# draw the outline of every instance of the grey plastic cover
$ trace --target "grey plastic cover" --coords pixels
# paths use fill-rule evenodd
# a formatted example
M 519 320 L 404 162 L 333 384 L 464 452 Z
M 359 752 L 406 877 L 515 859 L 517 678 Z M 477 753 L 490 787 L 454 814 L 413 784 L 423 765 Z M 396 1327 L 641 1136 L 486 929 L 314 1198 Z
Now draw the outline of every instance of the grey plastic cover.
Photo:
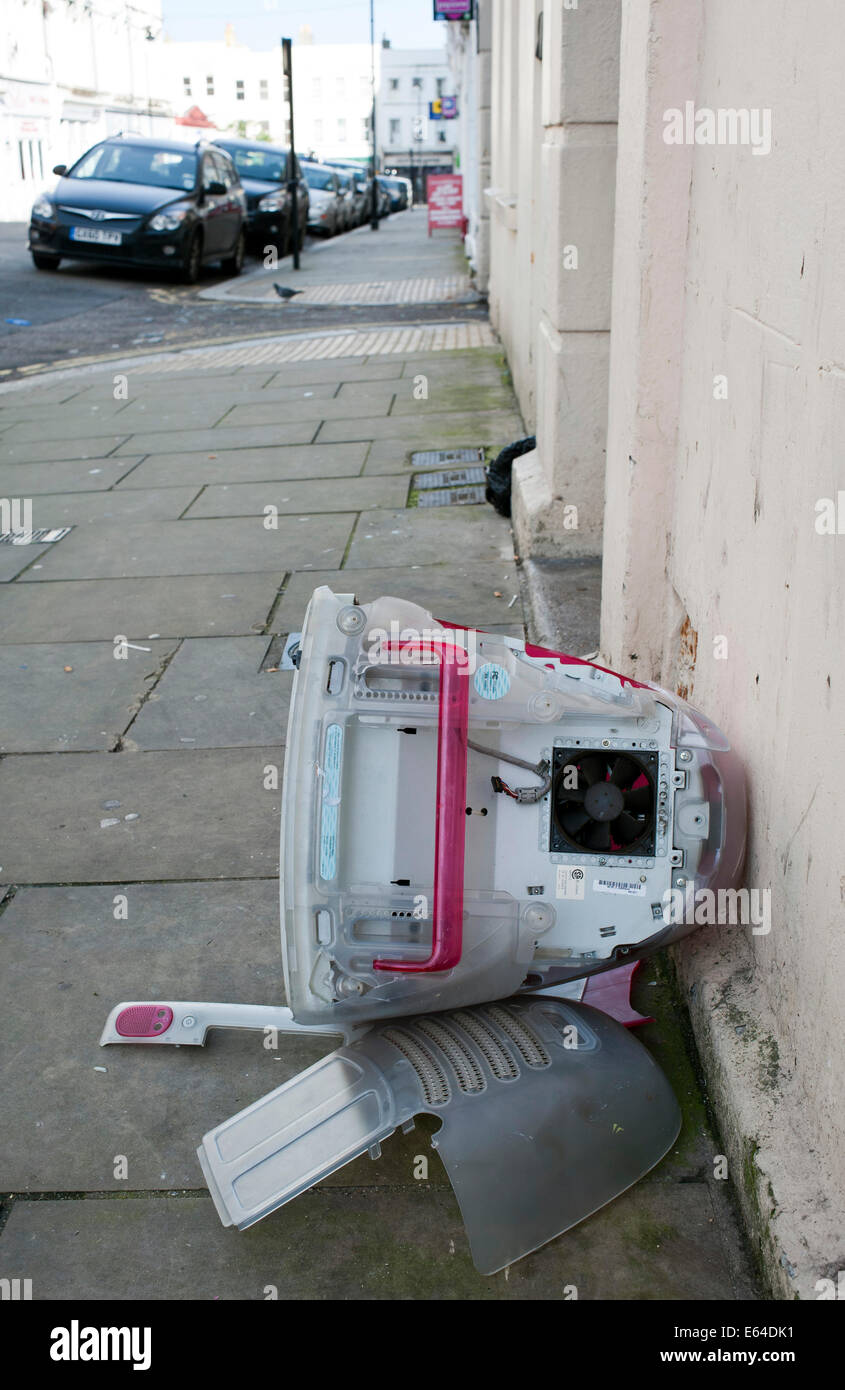
M 425 1111 L 443 1119 L 432 1141 L 445 1166 L 461 1209 L 475 1265 L 484 1274 L 494 1273 L 575 1225 L 632 1185 L 661 1159 L 678 1135 L 681 1114 L 669 1084 L 646 1049 L 620 1024 L 593 1008 L 553 998 L 522 998 L 380 1024 L 358 1041 L 341 1048 L 205 1135 L 197 1154 L 222 1223 L 245 1229 L 368 1150 L 377 1158 L 381 1141 Z

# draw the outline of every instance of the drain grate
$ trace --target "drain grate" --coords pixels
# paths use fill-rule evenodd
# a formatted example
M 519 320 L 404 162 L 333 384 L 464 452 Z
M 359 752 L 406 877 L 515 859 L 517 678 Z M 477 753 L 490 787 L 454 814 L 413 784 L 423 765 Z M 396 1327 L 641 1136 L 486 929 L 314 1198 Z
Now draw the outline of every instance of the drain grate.
M 471 467 L 420 473 L 414 476 L 412 485 L 415 489 L 424 490 L 439 488 L 478 485 L 484 485 L 486 480 L 485 470 L 481 467 Z
M 416 452 L 411 455 L 412 466 L 416 468 L 433 468 L 438 466 L 445 467 L 464 464 L 483 463 L 485 456 L 483 447 L 459 448 Z
M 70 533 L 71 527 L 62 528 L 38 528 L 29 532 L 19 531 L 4 532 L 0 533 L 0 544 L 13 545 L 25 545 L 37 543 L 52 543 L 61 539 Z
M 417 506 L 422 507 L 436 507 L 466 505 L 484 503 L 485 499 L 485 489 L 480 485 L 470 487 L 437 489 L 420 492 L 417 498 Z

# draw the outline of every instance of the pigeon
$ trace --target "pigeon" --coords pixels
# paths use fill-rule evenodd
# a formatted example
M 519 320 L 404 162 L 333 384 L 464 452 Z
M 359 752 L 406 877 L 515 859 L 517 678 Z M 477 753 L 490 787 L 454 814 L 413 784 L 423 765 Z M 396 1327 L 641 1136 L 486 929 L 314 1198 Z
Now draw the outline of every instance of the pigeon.
M 278 296 L 284 300 L 288 300 L 292 298 L 303 291 L 297 289 L 293 289 L 274 282 L 273 286 Z

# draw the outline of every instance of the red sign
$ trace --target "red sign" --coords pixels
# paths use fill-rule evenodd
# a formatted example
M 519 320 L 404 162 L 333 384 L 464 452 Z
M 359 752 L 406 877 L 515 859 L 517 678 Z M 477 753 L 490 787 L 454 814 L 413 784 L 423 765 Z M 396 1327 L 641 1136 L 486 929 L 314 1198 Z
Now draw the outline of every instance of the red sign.
M 428 229 L 429 236 L 433 228 L 444 228 L 463 227 L 463 219 L 462 174 L 430 174 L 427 179 Z

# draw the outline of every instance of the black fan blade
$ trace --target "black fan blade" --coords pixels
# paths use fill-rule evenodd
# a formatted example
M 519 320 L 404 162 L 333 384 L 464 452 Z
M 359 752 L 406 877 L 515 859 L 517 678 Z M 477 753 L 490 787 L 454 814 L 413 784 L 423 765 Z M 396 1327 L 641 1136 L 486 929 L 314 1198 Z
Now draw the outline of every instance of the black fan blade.
M 568 787 L 564 785 L 563 779 L 560 779 L 557 784 L 555 796 L 556 801 L 561 805 L 571 801 L 579 803 L 583 802 L 586 792 L 586 788 L 582 787 Z
M 609 849 L 611 837 L 610 832 L 610 825 L 606 822 L 596 822 L 591 825 L 586 834 L 584 844 L 589 848 L 595 850 Z
M 630 787 L 633 782 L 641 772 L 641 768 L 629 758 L 621 756 L 614 761 L 609 780 L 613 784 L 620 788 Z
M 584 810 L 576 807 L 571 810 L 565 811 L 560 818 L 560 822 L 568 836 L 575 836 L 590 820 L 588 813 Z
M 646 815 L 651 809 L 653 801 L 651 787 L 647 785 L 624 791 L 624 802 L 626 811 L 635 814 L 641 813 Z
M 612 829 L 615 840 L 622 846 L 626 846 L 632 843 L 643 833 L 645 826 L 624 812 L 612 822 Z
M 602 756 L 593 755 L 584 758 L 580 763 L 579 778 L 583 778 L 588 788 L 598 781 L 605 780 L 606 768 L 605 760 Z

